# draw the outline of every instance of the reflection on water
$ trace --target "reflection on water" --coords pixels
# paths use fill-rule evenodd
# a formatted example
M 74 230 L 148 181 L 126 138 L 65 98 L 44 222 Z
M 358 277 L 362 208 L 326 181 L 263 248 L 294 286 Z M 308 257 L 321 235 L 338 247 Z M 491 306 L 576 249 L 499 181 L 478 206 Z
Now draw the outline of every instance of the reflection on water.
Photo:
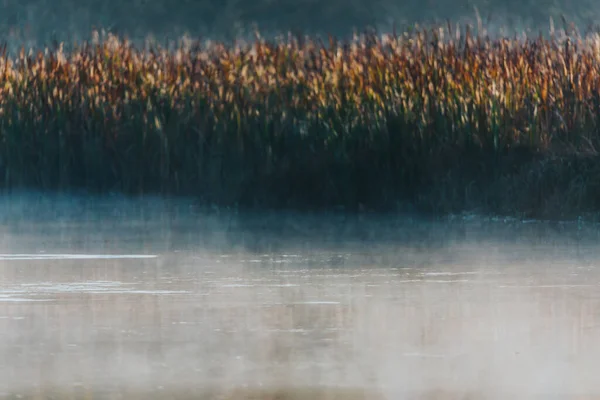
M 125 254 L 52 254 L 37 253 L 33 254 L 0 254 L 0 260 L 14 261 L 19 260 L 59 260 L 76 259 L 81 260 L 85 259 L 89 260 L 112 259 L 132 259 L 155 258 L 158 256 L 154 255 L 147 255 Z
M 1 201 L 0 262 L 0 398 L 109 398 L 306 399 L 593 398 L 600 395 L 596 371 L 600 368 L 600 280 L 596 226 L 591 224 L 526 223 L 478 218 L 437 221 L 400 217 L 322 215 L 302 216 L 289 214 L 245 215 L 195 212 L 189 204 L 108 200 L 88 204 L 82 199 Z

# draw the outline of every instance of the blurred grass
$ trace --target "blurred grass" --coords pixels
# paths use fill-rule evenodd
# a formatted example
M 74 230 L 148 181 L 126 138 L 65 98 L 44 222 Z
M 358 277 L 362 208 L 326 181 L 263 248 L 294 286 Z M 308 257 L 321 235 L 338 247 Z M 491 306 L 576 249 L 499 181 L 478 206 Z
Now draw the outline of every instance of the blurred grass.
M 308 34 L 330 34 L 345 36 L 352 33 L 353 29 L 369 26 L 385 31 L 392 27 L 392 22 L 403 28 L 419 23 L 443 22 L 448 19 L 454 22 L 476 22 L 478 15 L 487 23 L 488 28 L 501 27 L 514 31 L 548 29 L 550 17 L 559 23 L 562 17 L 582 28 L 596 24 L 600 16 L 600 4 L 592 0 L 424 0 L 325 0 L 131 0 L 127 1 L 105 0 L 0 0 L 0 33 L 4 38 L 28 44 L 46 44 L 51 40 L 70 41 L 74 38 L 83 39 L 93 29 L 104 29 L 134 39 L 142 39 L 149 35 L 160 38 L 181 36 L 186 33 L 196 37 L 200 35 L 221 39 L 244 35 L 258 27 L 265 36 L 290 31 L 298 31 Z

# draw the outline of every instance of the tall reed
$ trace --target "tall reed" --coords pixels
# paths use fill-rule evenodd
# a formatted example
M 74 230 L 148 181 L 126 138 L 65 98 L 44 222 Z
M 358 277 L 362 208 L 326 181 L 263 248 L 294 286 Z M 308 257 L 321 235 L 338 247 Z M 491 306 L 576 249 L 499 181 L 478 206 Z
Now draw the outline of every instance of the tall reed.
M 326 42 L 289 35 L 274 41 L 257 40 L 228 46 L 221 43 L 184 43 L 170 51 L 153 44 L 138 49 L 119 37 L 109 36 L 106 40 L 83 43 L 66 52 L 61 45 L 43 51 L 23 50 L 15 57 L 4 50 L 0 59 L 0 185 L 6 188 L 77 189 L 139 193 L 158 192 L 196 195 L 206 201 L 231 205 L 294 206 L 388 206 L 402 200 L 416 202 L 449 171 L 458 171 L 457 187 L 510 175 L 509 163 L 531 161 L 534 153 L 566 157 L 594 150 L 599 138 L 600 108 L 600 35 L 581 36 L 492 38 L 457 30 L 436 28 L 395 35 L 364 34 L 344 43 L 332 37 Z M 528 154 L 524 161 L 513 154 Z

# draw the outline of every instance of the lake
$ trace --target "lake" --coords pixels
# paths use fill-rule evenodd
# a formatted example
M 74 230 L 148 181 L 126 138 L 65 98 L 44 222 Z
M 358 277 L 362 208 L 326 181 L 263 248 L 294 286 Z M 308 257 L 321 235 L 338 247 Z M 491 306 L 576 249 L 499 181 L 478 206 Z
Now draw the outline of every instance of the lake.
M 467 215 L 432 219 L 406 215 L 266 213 L 205 210 L 186 200 L 137 199 L 48 196 L 33 194 L 0 197 L 0 398 L 139 399 L 531 399 L 600 399 L 600 385 L 596 373 L 600 368 L 600 225 L 582 220 L 570 222 L 527 221 Z

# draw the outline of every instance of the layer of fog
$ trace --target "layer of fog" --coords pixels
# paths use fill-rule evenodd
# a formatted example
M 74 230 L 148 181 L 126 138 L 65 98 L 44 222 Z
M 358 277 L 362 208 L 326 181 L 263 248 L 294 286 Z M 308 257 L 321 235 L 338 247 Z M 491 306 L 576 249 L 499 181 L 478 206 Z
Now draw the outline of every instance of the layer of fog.
M 4 254 L 144 254 L 156 256 L 142 259 L 40 259 L 0 260 L 0 359 L 8 360 L 0 364 L 0 393 L 26 393 L 79 388 L 120 393 L 191 388 L 289 387 L 322 386 L 358 387 L 388 398 L 518 398 L 567 398 L 600 393 L 594 372 L 599 368 L 599 308 L 598 225 L 584 220 L 568 222 L 525 221 L 464 215 L 437 219 L 405 215 L 264 213 L 244 213 L 199 207 L 194 201 L 150 198 L 52 196 L 30 193 L 0 198 L 0 252 Z

